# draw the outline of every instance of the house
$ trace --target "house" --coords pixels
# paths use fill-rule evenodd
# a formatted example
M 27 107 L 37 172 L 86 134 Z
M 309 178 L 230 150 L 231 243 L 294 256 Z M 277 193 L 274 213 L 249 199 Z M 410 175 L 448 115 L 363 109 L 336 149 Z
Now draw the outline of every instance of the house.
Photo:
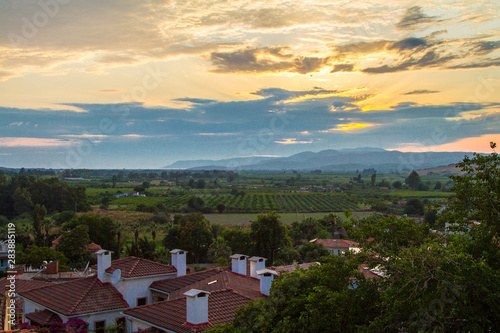
M 350 251 L 359 252 L 359 244 L 353 241 L 344 239 L 314 239 L 310 241 L 311 243 L 322 244 L 331 254 L 336 255 L 342 254 L 343 252 Z
M 141 258 L 131 257 L 111 261 L 111 252 L 104 250 L 97 251 L 97 265 L 93 267 L 96 271 L 95 275 L 67 282 L 44 285 L 34 289 L 20 292 L 19 296 L 23 301 L 23 319 L 43 326 L 55 321 L 65 322 L 72 318 L 78 318 L 89 322 L 89 330 L 102 331 L 107 326 L 114 323 L 123 323 L 126 332 L 162 332 L 199 332 L 213 325 L 232 321 L 236 310 L 252 301 L 268 296 L 273 281 L 279 271 L 286 272 L 301 266 L 296 265 L 285 266 L 272 269 L 265 268 L 266 259 L 239 254 L 231 255 L 231 267 L 219 267 L 186 275 L 186 251 L 177 249 L 170 251 L 172 257 L 172 265 L 164 265 Z M 301 267 L 308 268 L 312 263 Z
M 231 267 L 221 267 L 167 280 L 154 282 L 150 287 L 155 303 L 148 305 L 125 310 L 124 314 L 127 318 L 129 332 L 145 331 L 192 332 L 199 332 L 213 325 L 231 322 L 237 309 L 248 304 L 248 302 L 267 296 L 273 280 L 279 273 L 265 268 L 265 258 L 251 257 L 235 253 L 231 258 Z
M 14 297 L 12 297 L 15 302 L 15 309 L 14 314 L 16 323 L 21 323 L 23 319 L 23 300 L 19 297 L 19 293 L 47 286 L 52 285 L 52 283 L 48 282 L 32 280 L 28 280 L 20 279 L 18 275 L 9 275 L 9 278 L 6 277 L 0 278 L 0 285 L 4 288 L 1 290 L 5 290 L 8 292 L 0 294 L 0 308 L 2 308 L 2 317 L 6 319 L 8 313 L 11 313 L 11 311 L 7 311 L 8 304 L 12 296 L 8 294 L 12 291 L 14 292 Z
M 146 197 L 146 195 L 145 194 L 141 194 L 138 192 L 125 192 L 127 193 L 123 193 L 115 195 L 115 198 L 126 197 Z
M 66 322 L 71 318 L 79 318 L 89 323 L 89 329 L 99 331 L 113 323 L 125 323 L 123 310 L 133 307 L 149 304 L 151 300 L 149 286 L 155 281 L 173 278 L 183 273 L 182 268 L 183 264 L 185 273 L 185 251 L 177 250 L 172 254 L 177 260 L 180 271 L 174 266 L 161 264 L 141 258 L 131 257 L 111 261 L 111 251 L 101 250 L 94 252 L 97 256 L 96 275 L 77 279 L 67 282 L 52 284 L 36 289 L 18 292 L 23 302 L 23 319 L 42 325 L 52 321 Z
M 101 330 L 114 321 L 118 322 L 124 320 L 122 311 L 130 307 L 120 292 L 110 283 L 104 283 L 97 276 L 93 276 L 62 283 L 55 283 L 49 286 L 18 293 L 24 301 L 23 311 L 24 315 L 24 320 L 28 320 L 33 324 L 43 325 L 54 321 L 65 322 L 72 318 L 79 318 L 89 323 L 89 329 L 94 330 Z

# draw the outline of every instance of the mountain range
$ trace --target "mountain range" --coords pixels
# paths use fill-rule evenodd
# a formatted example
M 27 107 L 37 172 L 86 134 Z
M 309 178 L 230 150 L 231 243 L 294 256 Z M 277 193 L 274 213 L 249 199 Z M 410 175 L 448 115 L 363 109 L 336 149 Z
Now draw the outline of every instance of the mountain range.
M 390 151 L 378 148 L 357 148 L 337 150 L 330 149 L 317 152 L 307 151 L 285 157 L 241 157 L 217 160 L 180 160 L 163 168 L 169 169 L 222 170 L 305 170 L 346 171 L 361 170 L 371 168 L 382 171 L 404 171 L 431 168 L 458 163 L 466 156 L 472 156 L 473 152 L 410 152 Z

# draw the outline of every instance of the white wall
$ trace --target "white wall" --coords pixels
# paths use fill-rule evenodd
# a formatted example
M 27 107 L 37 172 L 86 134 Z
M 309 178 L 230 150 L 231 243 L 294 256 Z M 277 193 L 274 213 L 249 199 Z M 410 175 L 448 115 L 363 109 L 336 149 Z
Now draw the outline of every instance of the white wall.
M 128 332 L 137 332 L 137 331 L 146 329 L 152 326 L 133 319 L 130 319 L 128 326 L 127 324 Z
M 114 321 L 116 318 L 125 317 L 120 309 L 116 311 L 108 312 L 96 314 L 80 316 L 75 316 L 89 323 L 89 330 L 94 330 L 94 322 L 97 321 L 106 320 L 106 325 L 114 324 Z M 30 301 L 31 300 L 24 299 L 24 315 L 33 312 L 37 310 L 42 310 L 46 309 L 46 308 L 36 304 Z M 61 315 L 59 315 L 64 322 L 68 322 L 69 318 Z M 23 320 L 26 321 L 26 319 L 23 315 Z
M 45 310 L 46 308 L 39 305 L 27 299 L 22 299 L 24 300 L 23 309 L 23 321 L 27 321 L 26 317 L 25 316 L 26 314 L 31 313 L 38 310 Z M 69 319 L 68 318 L 61 315 L 59 315 L 63 321 L 64 322 L 65 322 Z
M 89 330 L 93 330 L 95 329 L 94 325 L 95 321 L 107 320 L 106 321 L 106 326 L 110 325 L 115 324 L 115 320 L 116 318 L 125 317 L 125 315 L 120 311 L 115 311 L 111 312 L 108 312 L 78 317 L 79 318 L 89 323 Z
M 123 296 L 125 300 L 126 300 L 130 307 L 135 307 L 137 298 L 147 297 L 147 304 L 152 304 L 152 296 L 151 298 L 149 287 L 153 282 L 166 279 L 175 277 L 175 275 L 166 276 L 146 277 L 135 279 L 122 279 L 114 286 Z

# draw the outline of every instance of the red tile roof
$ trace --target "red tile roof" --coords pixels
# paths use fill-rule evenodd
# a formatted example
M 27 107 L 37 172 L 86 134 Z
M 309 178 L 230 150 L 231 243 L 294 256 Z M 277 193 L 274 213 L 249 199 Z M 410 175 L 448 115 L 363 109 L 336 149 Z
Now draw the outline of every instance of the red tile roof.
M 30 313 L 26 314 L 26 318 L 39 325 L 44 326 L 49 325 L 54 322 L 63 322 L 61 318 L 56 314 L 50 311 L 45 309 L 46 310 L 37 311 Z
M 49 285 L 49 286 L 28 291 L 20 292 L 19 295 L 23 297 L 39 304 L 53 311 L 66 316 L 72 316 L 109 310 L 115 310 L 129 308 L 128 304 L 123 298 L 121 294 L 109 283 L 102 283 L 96 276 L 90 277 L 67 282 Z
M 16 293 L 24 292 L 27 291 L 35 289 L 52 285 L 52 283 L 48 282 L 32 280 L 27 280 L 16 278 L 15 283 L 16 289 Z M 0 278 L 0 286 L 8 286 L 10 283 L 5 276 L 4 278 Z
M 160 328 L 181 333 L 198 332 L 206 329 L 209 325 L 191 325 L 186 322 L 186 297 L 160 302 L 125 310 L 124 314 L 138 319 Z M 227 323 L 231 322 L 237 309 L 248 304 L 252 300 L 232 290 L 219 290 L 211 293 L 208 297 L 208 303 L 209 311 L 208 315 L 209 323 L 213 325 Z
M 153 275 L 172 274 L 177 272 L 176 268 L 170 265 L 166 265 L 149 260 L 132 256 L 112 261 L 111 267 L 109 267 L 105 272 L 112 274 L 115 270 L 120 269 L 121 271 L 121 277 L 125 278 L 129 278 L 146 276 Z M 93 265 L 92 268 L 97 270 L 97 265 Z
M 93 243 L 91 243 L 87 246 L 87 250 L 93 253 L 96 252 L 100 250 L 102 250 L 101 246 L 99 246 L 99 245 L 92 242 Z
M 182 297 L 183 293 L 191 289 L 197 289 L 211 292 L 216 290 L 229 289 L 233 290 L 253 300 L 263 297 L 260 291 L 260 280 L 231 272 L 225 267 L 223 268 L 216 268 L 176 278 L 153 282 L 149 288 L 169 293 L 171 299 Z
M 359 245 L 358 243 L 350 240 L 340 239 L 316 239 L 312 241 L 311 242 L 319 244 L 322 244 L 324 247 L 336 249 L 342 249 L 347 248 L 358 247 Z

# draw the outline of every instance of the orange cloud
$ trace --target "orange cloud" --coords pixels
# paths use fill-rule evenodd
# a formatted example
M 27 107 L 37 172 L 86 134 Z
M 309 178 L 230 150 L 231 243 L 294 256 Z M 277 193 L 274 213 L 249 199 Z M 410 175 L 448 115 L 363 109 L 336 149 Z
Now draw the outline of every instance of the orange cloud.
M 361 129 L 366 127 L 370 127 L 374 126 L 374 124 L 364 123 L 349 123 L 347 124 L 341 124 L 336 126 L 338 127 L 323 131 L 320 132 L 344 131 L 351 131 Z
M 0 147 L 54 147 L 74 145 L 74 141 L 68 141 L 57 139 L 38 138 L 18 137 L 5 137 L 0 139 Z

